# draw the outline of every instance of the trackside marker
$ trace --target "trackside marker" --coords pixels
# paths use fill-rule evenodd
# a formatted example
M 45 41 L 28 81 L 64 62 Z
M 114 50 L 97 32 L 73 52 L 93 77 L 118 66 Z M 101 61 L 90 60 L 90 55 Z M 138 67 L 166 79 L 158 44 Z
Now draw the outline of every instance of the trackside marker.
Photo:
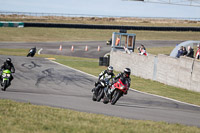
M 99 45 L 97 51 L 100 51 L 100 47 Z
M 85 51 L 88 51 L 88 46 L 86 44 Z
M 42 48 L 38 51 L 38 55 L 40 55 L 42 50 L 44 50 Z
M 71 50 L 73 53 L 74 49 L 74 46 L 72 45 Z
M 60 45 L 59 50 L 62 51 L 62 45 Z

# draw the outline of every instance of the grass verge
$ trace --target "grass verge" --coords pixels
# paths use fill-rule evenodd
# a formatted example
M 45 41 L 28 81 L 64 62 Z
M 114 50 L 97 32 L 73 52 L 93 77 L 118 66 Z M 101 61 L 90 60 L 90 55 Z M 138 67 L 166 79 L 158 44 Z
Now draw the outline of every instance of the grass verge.
M 163 122 L 158 122 L 138 120 L 132 120 L 115 117 L 113 117 L 97 114 L 93 114 L 74 111 L 66 109 L 62 109 L 44 106 L 38 106 L 27 103 L 18 103 L 13 101 L 7 100 L 0 100 L 0 133 L 25 133 L 29 132 L 40 133 L 65 133 L 63 132 L 70 133 L 104 133 L 102 132 L 109 133 L 149 133 L 196 133 L 200 132 L 200 128 L 195 127 L 191 127 L 177 124 L 170 124 Z
M 3 42 L 44 42 L 53 41 L 57 42 L 70 41 L 91 41 L 108 40 L 112 37 L 112 33 L 114 32 L 118 32 L 120 30 L 111 30 L 81 29 L 60 28 L 13 28 L 5 27 L 0 29 L 0 41 Z M 128 33 L 135 33 L 137 37 L 137 40 L 183 40 L 181 41 L 188 40 L 199 40 L 200 32 L 182 32 L 162 31 L 139 31 L 129 30 Z

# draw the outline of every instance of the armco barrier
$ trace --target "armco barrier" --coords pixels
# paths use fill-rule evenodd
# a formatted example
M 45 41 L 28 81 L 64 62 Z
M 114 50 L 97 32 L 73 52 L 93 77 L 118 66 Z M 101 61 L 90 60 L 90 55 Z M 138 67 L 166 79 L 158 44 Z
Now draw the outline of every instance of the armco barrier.
M 177 58 L 172 57 L 164 55 L 159 55 L 157 56 L 153 55 L 145 56 L 139 55 L 135 53 L 128 54 L 121 51 L 111 51 L 110 56 L 110 63 L 114 68 L 115 70 L 119 71 L 123 71 L 123 69 L 127 67 L 131 68 L 132 74 L 133 75 L 141 77 L 147 79 L 155 80 L 165 84 L 183 88 L 195 91 L 200 92 L 200 61 L 190 58 L 185 57 Z
M 112 25 L 97 25 L 81 24 L 65 24 L 49 23 L 24 23 L 24 26 L 27 27 L 45 27 L 62 28 L 78 28 L 95 29 L 116 29 L 133 30 L 145 30 L 162 31 L 194 31 L 198 32 L 200 31 L 200 27 L 155 27 L 139 26 L 128 26 Z
M 24 27 L 24 23 L 22 22 L 10 22 L 0 21 L 0 27 Z

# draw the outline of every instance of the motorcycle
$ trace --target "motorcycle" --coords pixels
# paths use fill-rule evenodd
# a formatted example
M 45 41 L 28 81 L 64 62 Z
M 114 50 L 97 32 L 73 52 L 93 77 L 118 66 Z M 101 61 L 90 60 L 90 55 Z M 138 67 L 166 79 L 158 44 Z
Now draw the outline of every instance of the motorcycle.
M 112 43 L 112 38 L 106 42 L 107 45 L 111 45 Z
M 2 91 L 6 91 L 6 87 L 7 89 L 10 85 L 10 83 L 11 71 L 7 69 L 5 70 L 3 70 L 2 75 L 2 80 L 1 84 L 2 88 Z
M 29 51 L 28 55 L 27 56 L 27 57 L 32 56 L 30 57 L 34 57 L 34 56 L 36 52 L 37 51 L 33 48 L 32 47 Z
M 99 102 L 104 96 L 104 88 L 106 88 L 109 84 L 109 79 L 103 79 L 105 80 L 100 80 L 100 81 L 95 83 L 95 87 L 93 90 L 92 88 L 93 92 L 93 95 L 92 100 L 95 101 Z M 95 88 L 99 88 L 98 90 Z
M 116 83 L 113 84 L 110 88 L 104 89 L 104 93 L 105 93 L 103 100 L 103 103 L 106 104 L 109 102 L 111 102 L 112 105 L 114 105 L 119 99 L 121 97 L 125 94 L 127 93 L 128 87 L 128 81 L 126 80 L 122 81 L 120 78 Z

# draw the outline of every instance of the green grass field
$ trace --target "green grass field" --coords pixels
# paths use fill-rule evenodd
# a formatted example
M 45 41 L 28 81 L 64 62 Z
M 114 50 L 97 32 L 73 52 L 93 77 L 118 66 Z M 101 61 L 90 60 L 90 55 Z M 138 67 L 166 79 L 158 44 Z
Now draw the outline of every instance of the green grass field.
M 74 41 L 104 41 L 108 40 L 112 37 L 112 33 L 114 32 L 118 32 L 120 30 L 105 30 L 85 29 L 77 29 L 57 28 L 11 28 L 5 27 L 0 29 L 0 42 L 53 42 Z M 135 33 L 136 35 L 136 40 L 182 40 L 180 41 L 189 40 L 199 40 L 200 34 L 200 32 L 172 32 L 163 31 L 157 32 L 159 31 L 133 31 L 131 30 L 127 32 L 130 33 Z
M 181 125 L 179 124 L 171 124 L 163 122 L 158 122 L 138 120 L 132 120 L 115 117 L 107 116 L 99 114 L 93 114 L 74 111 L 66 109 L 62 109 L 45 106 L 34 105 L 27 103 L 18 103 L 13 101 L 7 100 L 0 100 L 0 132 L 3 133 L 200 133 L 200 128 Z
M 132 120 L 102 115 L 79 112 L 66 109 L 62 109 L 44 106 L 38 106 L 27 103 L 20 103 L 8 100 L 0 100 L 0 133 L 8 133 L 12 132 L 17 133 L 33 132 L 40 133 L 55 133 L 53 132 L 61 133 L 65 132 L 84 133 L 100 133 L 104 132 L 113 133 L 135 133 L 196 133 L 200 133 L 200 128 L 182 125 L 180 124 L 171 124 L 164 122 L 160 122 L 137 120 Z M 138 90 L 155 94 L 161 95 L 183 101 L 195 104 L 200 105 L 200 93 L 189 91 L 179 88 L 169 86 L 153 81 L 131 76 L 132 80 L 131 87 Z M 96 59 L 81 58 L 77 57 L 72 57 L 52 55 L 36 55 L 37 57 L 46 58 L 56 58 L 56 61 L 69 66 L 91 74 L 96 76 L 103 70 L 107 68 L 103 66 L 98 66 L 98 60 Z M 0 49 L 1 54 L 5 51 L 7 51 L 3 54 L 11 55 L 24 56 L 27 54 L 27 49 Z

